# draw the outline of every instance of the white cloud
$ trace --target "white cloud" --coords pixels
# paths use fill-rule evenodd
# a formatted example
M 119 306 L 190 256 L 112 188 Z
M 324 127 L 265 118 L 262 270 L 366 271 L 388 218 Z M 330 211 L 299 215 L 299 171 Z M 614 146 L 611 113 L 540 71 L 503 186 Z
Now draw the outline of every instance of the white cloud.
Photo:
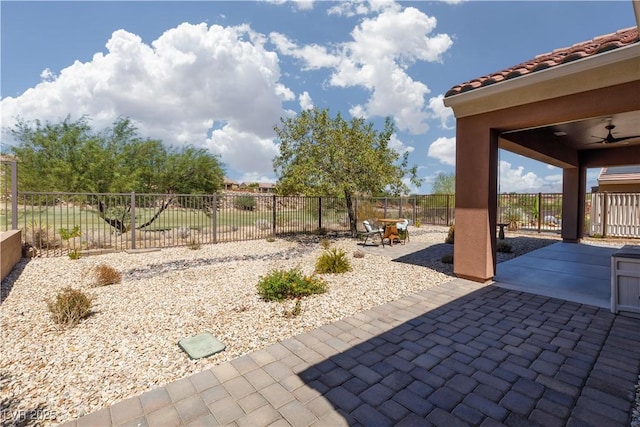
M 559 168 L 553 165 L 549 164 L 546 165 L 547 169 L 551 170 L 555 170 L 559 169 Z
M 303 93 L 299 95 L 298 99 L 302 110 L 309 110 L 314 108 L 313 100 L 312 99 L 310 95 L 307 91 L 304 91 Z
M 223 161 L 235 170 L 244 171 L 255 174 L 268 176 L 273 174 L 272 161 L 279 152 L 272 138 L 259 138 L 255 134 L 236 129 L 233 125 L 226 124 L 220 128 L 213 131 L 210 138 L 206 139 L 206 146 L 213 152 L 220 155 Z
M 53 81 L 58 77 L 48 68 L 47 68 L 41 72 L 40 77 L 43 82 L 48 82 Z
M 444 96 L 441 94 L 437 96 L 430 98 L 428 104 L 429 109 L 432 111 L 432 117 L 436 119 L 440 120 L 441 127 L 444 129 L 453 129 L 453 126 L 448 125 L 449 120 L 454 117 L 453 111 L 450 107 L 446 107 L 443 102 Z
M 265 0 L 269 3 L 280 5 L 282 5 L 288 3 L 293 3 L 296 7 L 297 9 L 302 10 L 309 10 L 313 9 L 314 4 L 314 0 Z
M 405 145 L 397 136 L 396 134 L 392 134 L 389 141 L 389 148 L 390 148 L 396 151 L 401 154 L 405 152 L 409 152 L 410 153 L 414 151 L 414 147 Z
M 11 127 L 17 115 L 27 120 L 37 119 L 57 122 L 70 115 L 73 119 L 88 114 L 96 130 L 109 126 L 117 116 L 130 117 L 137 125 L 141 135 L 161 139 L 169 145 L 190 144 L 209 147 L 223 156 L 221 160 L 233 168 L 257 171 L 264 174 L 271 173 L 271 161 L 275 152 L 273 127 L 287 112 L 282 109 L 282 102 L 295 99 L 294 93 L 280 82 L 280 70 L 276 53 L 265 50 L 266 37 L 254 32 L 246 25 L 226 27 L 184 23 L 167 31 L 149 45 L 144 43 L 139 36 L 123 30 L 115 31 L 106 45 L 107 53 L 96 53 L 90 62 L 82 63 L 77 61 L 61 71 L 57 77 L 49 70 L 42 71 L 43 81 L 20 96 L 4 98 L 1 102 L 2 125 Z M 213 132 L 213 138 L 207 139 L 213 123 L 226 123 L 224 127 Z
M 545 185 L 545 181 L 532 172 L 524 173 L 524 167 L 520 166 L 513 168 L 509 162 L 502 160 L 499 163 L 499 190 L 501 193 L 518 192 L 527 192 L 540 191 Z
M 351 33 L 352 40 L 335 46 L 330 50 L 325 47 L 316 45 L 299 46 L 282 34 L 272 32 L 270 39 L 281 53 L 302 60 L 306 69 L 332 68 L 329 85 L 340 87 L 362 87 L 371 94 L 366 103 L 355 105 L 351 112 L 359 117 L 392 116 L 398 128 L 416 134 L 428 131 L 427 119 L 436 118 L 446 125 L 446 111 L 437 105 L 437 98 L 426 105 L 425 99 L 430 90 L 426 84 L 415 80 L 407 73 L 408 66 L 418 61 L 438 62 L 452 44 L 451 38 L 446 34 L 431 35 L 437 24 L 437 20 L 412 7 L 403 8 L 398 3 L 387 1 L 340 4 L 330 9 L 330 13 L 343 15 L 377 13 L 374 17 L 364 17 Z
M 456 138 L 454 137 L 448 138 L 444 137 L 440 137 L 429 146 L 428 152 L 428 156 L 438 159 L 442 163 L 448 165 L 455 166 L 456 158 Z

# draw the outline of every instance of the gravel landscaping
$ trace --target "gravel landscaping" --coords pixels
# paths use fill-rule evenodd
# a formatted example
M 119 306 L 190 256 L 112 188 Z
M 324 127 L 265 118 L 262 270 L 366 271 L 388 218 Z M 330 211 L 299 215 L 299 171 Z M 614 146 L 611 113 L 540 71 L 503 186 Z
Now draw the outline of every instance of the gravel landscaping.
M 285 316 L 294 306 L 294 301 L 279 303 L 262 301 L 257 294 L 256 285 L 261 277 L 276 269 L 300 267 L 305 274 L 312 274 L 316 260 L 323 251 L 319 237 L 306 236 L 301 238 L 250 241 L 203 246 L 199 249 L 171 248 L 155 252 L 106 254 L 73 260 L 66 258 L 37 258 L 21 264 L 2 284 L 2 302 L 0 314 L 3 348 L 0 363 L 1 409 L 39 410 L 45 420 L 39 420 L 45 425 L 55 424 L 87 414 L 126 398 L 230 360 L 303 332 L 426 288 L 440 285 L 452 279 L 452 265 L 441 263 L 439 255 L 418 264 L 393 262 L 391 257 L 367 253 L 362 259 L 352 256 L 360 247 L 354 239 L 330 237 L 331 247 L 344 249 L 354 270 L 338 275 L 323 275 L 329 292 L 302 299 L 300 316 Z M 94 297 L 91 315 L 72 329 L 60 329 L 52 321 L 46 302 L 67 285 L 82 290 Z M 227 346 L 225 351 L 205 359 L 191 360 L 177 345 L 178 340 L 209 331 Z M 555 242 L 557 237 L 531 235 L 527 237 L 507 235 L 514 252 L 498 256 L 503 260 Z M 439 245 L 445 249 L 450 245 L 442 245 L 447 234 L 447 227 L 428 226 L 410 230 L 411 245 Z M 122 274 L 121 284 L 93 287 L 93 268 L 100 264 L 110 265 Z

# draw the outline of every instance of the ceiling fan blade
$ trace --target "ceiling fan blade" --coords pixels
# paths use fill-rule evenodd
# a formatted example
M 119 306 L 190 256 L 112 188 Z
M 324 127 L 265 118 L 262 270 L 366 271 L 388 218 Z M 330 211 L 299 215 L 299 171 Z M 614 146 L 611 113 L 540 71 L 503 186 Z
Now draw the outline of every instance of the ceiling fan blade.
M 608 138 L 603 141 L 607 141 L 610 143 L 614 143 L 623 141 L 631 139 L 640 138 L 640 135 L 634 135 L 636 136 L 617 137 Z

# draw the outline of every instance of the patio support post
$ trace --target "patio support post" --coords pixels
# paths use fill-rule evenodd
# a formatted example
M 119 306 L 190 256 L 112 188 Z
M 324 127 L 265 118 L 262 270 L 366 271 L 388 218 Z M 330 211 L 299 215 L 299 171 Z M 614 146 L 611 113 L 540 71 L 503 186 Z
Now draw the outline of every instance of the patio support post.
M 562 229 L 561 234 L 564 242 L 573 243 L 578 243 L 583 235 L 585 208 L 586 167 L 579 166 L 580 167 L 563 169 L 562 223 Z
M 457 123 L 456 173 L 454 269 L 454 274 L 459 277 L 479 282 L 485 282 L 491 280 L 495 274 L 496 221 L 497 204 L 498 132 L 487 127 L 485 121 L 460 118 Z

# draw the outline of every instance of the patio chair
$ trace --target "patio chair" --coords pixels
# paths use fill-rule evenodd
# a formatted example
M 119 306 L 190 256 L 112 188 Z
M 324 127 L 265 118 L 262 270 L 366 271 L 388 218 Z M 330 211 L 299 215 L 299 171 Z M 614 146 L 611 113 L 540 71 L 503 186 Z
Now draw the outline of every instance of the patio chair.
M 400 241 L 404 244 L 405 242 L 409 240 L 408 224 L 408 220 L 404 219 L 403 221 L 396 223 L 396 227 L 398 231 L 399 241 Z
M 366 245 L 367 241 L 369 237 L 377 235 L 379 237 L 384 249 L 383 229 L 378 228 L 374 229 L 369 222 L 370 221 L 364 220 L 363 223 L 365 230 L 364 234 L 365 238 L 363 245 Z

